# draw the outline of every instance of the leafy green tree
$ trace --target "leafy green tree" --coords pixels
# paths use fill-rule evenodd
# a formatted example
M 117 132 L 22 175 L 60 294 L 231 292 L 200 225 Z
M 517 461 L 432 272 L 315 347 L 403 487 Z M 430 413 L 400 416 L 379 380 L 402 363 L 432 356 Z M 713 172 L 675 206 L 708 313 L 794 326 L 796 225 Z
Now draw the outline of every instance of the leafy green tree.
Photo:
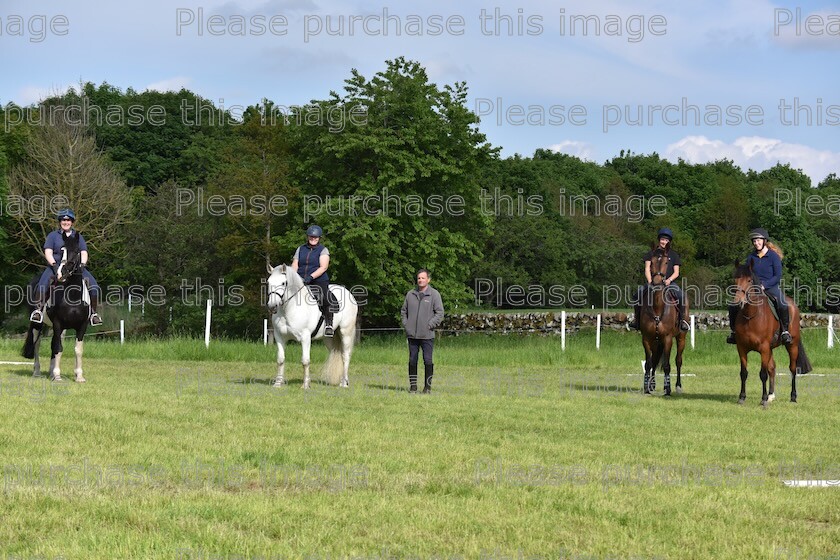
M 490 217 L 481 212 L 479 169 L 496 154 L 477 129 L 478 117 L 467 108 L 467 87 L 463 82 L 441 88 L 432 83 L 419 63 L 400 58 L 386 62 L 386 69 L 369 80 L 354 70 L 341 96 L 333 91 L 329 99 L 317 101 L 293 113 L 290 140 L 295 159 L 291 180 L 304 193 L 304 215 L 299 215 L 299 229 L 277 239 L 289 255 L 301 242 L 305 221 L 318 222 L 325 230 L 332 256 L 331 276 L 343 284 L 364 286 L 370 294 L 364 314 L 376 321 L 393 322 L 418 267 L 427 267 L 450 310 L 471 300 L 470 273 L 482 256 L 482 246 L 489 230 Z M 342 197 L 346 204 L 343 209 L 328 206 L 328 197 Z M 370 202 L 367 207 L 350 204 L 351 195 Z

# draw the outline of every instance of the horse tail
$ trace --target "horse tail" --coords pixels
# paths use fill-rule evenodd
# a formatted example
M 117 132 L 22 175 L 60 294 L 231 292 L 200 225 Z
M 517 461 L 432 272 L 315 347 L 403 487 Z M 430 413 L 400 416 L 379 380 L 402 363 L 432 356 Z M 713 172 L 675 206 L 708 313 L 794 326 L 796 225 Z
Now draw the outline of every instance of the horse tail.
M 341 344 L 333 344 L 329 351 L 327 359 L 324 366 L 324 376 L 327 382 L 331 385 L 337 385 L 340 383 L 343 372 L 343 364 L 341 348 Z M 344 337 L 344 332 L 340 336 Z
M 22 357 L 29 359 L 33 359 L 35 356 L 35 346 L 36 338 L 35 334 L 37 330 L 39 339 L 42 333 L 43 324 L 41 324 L 30 322 L 26 337 L 22 351 Z
M 798 345 L 798 355 L 796 365 L 797 375 L 807 374 L 813 370 L 812 364 L 810 362 L 807 356 L 802 340 L 800 338 Z

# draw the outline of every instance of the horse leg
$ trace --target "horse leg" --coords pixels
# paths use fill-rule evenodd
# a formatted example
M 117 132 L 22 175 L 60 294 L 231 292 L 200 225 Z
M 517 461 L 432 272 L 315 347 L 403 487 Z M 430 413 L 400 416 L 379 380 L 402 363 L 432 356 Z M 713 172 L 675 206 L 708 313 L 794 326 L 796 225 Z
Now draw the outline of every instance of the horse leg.
M 286 340 L 279 336 L 276 337 L 277 345 L 277 375 L 274 382 L 274 387 L 280 387 L 285 384 L 285 378 L 284 374 L 285 366 L 285 346 Z
M 302 362 L 304 373 L 303 389 L 310 389 L 310 363 L 311 341 L 311 334 L 305 332 L 301 338 L 302 358 Z
M 652 349 L 649 341 L 643 339 L 643 345 L 645 352 L 646 359 L 645 360 L 645 367 L 643 381 L 643 388 L 644 394 L 651 394 L 648 388 L 650 377 L 652 362 Z
M 748 371 L 747 367 L 748 361 L 747 359 L 748 351 L 739 345 L 738 349 L 741 365 L 740 373 L 741 383 L 741 387 L 738 404 L 744 404 L 746 397 L 746 383 L 748 375 Z
M 343 371 L 343 375 L 340 383 L 340 387 L 349 387 L 349 368 L 352 351 L 355 340 L 354 341 L 355 335 L 354 328 L 343 329 L 340 335 L 341 339 L 341 347 Z
M 682 393 L 681 378 L 681 368 L 683 361 L 683 352 L 686 345 L 686 333 L 682 332 L 678 335 L 677 344 L 677 352 L 675 361 L 677 373 L 676 391 L 677 395 Z
M 762 392 L 761 405 L 765 407 L 768 405 L 768 399 L 767 382 L 772 359 L 772 352 L 769 347 L 769 344 L 764 344 L 761 349 L 761 365 L 760 376 L 762 384 Z
M 671 336 L 667 336 L 664 342 L 663 357 L 664 386 L 665 396 L 671 396 L 671 388 L 670 373 L 671 369 L 670 362 L 670 355 L 673 341 Z
M 796 379 L 798 369 L 797 364 L 799 356 L 799 337 L 798 335 L 793 339 L 791 344 L 786 347 L 790 357 L 789 367 L 791 374 L 791 387 L 790 402 L 797 402 Z
M 769 387 L 768 402 L 774 401 L 776 397 L 775 394 L 775 386 L 776 364 L 774 357 L 771 350 L 770 361 L 770 367 L 768 371 L 769 375 Z
M 83 339 L 77 339 L 75 346 L 75 364 L 76 366 L 74 371 L 75 375 L 75 381 L 79 383 L 85 383 L 86 381 L 83 375 L 82 363 L 83 347 Z
M 34 338 L 34 356 L 33 373 L 33 377 L 41 377 L 41 370 L 39 354 L 40 346 L 41 341 L 43 333 L 43 323 L 38 328 L 32 327 L 32 334 Z
M 64 332 L 63 328 L 54 325 L 54 329 L 51 347 L 52 357 L 50 367 L 52 381 L 58 382 L 62 381 L 60 373 L 60 362 L 63 349 L 62 342 L 62 337 Z

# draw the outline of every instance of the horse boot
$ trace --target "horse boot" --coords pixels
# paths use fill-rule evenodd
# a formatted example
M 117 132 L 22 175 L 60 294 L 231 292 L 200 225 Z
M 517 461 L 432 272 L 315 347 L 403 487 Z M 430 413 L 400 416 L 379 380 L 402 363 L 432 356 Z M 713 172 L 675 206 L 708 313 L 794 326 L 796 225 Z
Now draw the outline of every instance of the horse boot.
M 324 337 L 330 338 L 334 336 L 333 319 L 333 313 L 328 301 L 325 304 L 323 313 L 324 317 L 325 326 L 324 331 Z
M 780 339 L 783 344 L 789 344 L 792 342 L 792 338 L 789 332 L 789 327 L 790 319 L 789 308 L 787 305 L 783 306 L 777 303 L 777 309 L 781 324 L 781 331 Z
M 726 340 L 726 344 L 736 344 L 735 331 L 735 324 L 737 315 L 739 310 L 739 306 L 729 306 L 728 309 L 729 315 L 730 329 L 731 331 L 729 335 Z
M 434 364 L 425 364 L 425 380 L 423 392 L 421 393 L 428 394 L 431 392 L 432 379 L 434 374 Z
M 90 307 L 91 311 L 90 320 L 90 324 L 93 326 L 100 326 L 103 322 L 101 318 L 97 312 L 98 302 L 98 294 L 91 292 L 90 295 Z
M 30 316 L 30 321 L 38 324 L 43 323 L 44 308 L 46 304 L 47 296 L 46 292 L 41 292 L 40 290 L 36 290 L 36 295 L 35 308 L 32 312 Z
M 409 393 L 417 393 L 417 377 L 418 367 L 416 363 L 412 364 L 409 364 L 408 368 L 409 376 L 409 382 L 410 386 L 409 389 Z

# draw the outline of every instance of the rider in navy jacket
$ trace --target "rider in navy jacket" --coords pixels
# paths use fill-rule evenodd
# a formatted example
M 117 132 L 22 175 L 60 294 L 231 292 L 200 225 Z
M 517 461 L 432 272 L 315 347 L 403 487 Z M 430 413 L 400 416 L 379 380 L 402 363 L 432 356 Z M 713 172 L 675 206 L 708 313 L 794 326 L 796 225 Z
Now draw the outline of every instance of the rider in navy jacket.
M 312 288 L 312 292 L 316 296 L 324 318 L 325 327 L 324 336 L 329 337 L 334 336 L 333 321 L 333 313 L 330 308 L 328 295 L 329 287 L 329 277 L 327 273 L 330 258 L 328 249 L 319 242 L 324 233 L 319 225 L 312 225 L 307 230 L 307 243 L 299 247 L 294 254 L 291 266 L 303 279 L 304 283 Z

